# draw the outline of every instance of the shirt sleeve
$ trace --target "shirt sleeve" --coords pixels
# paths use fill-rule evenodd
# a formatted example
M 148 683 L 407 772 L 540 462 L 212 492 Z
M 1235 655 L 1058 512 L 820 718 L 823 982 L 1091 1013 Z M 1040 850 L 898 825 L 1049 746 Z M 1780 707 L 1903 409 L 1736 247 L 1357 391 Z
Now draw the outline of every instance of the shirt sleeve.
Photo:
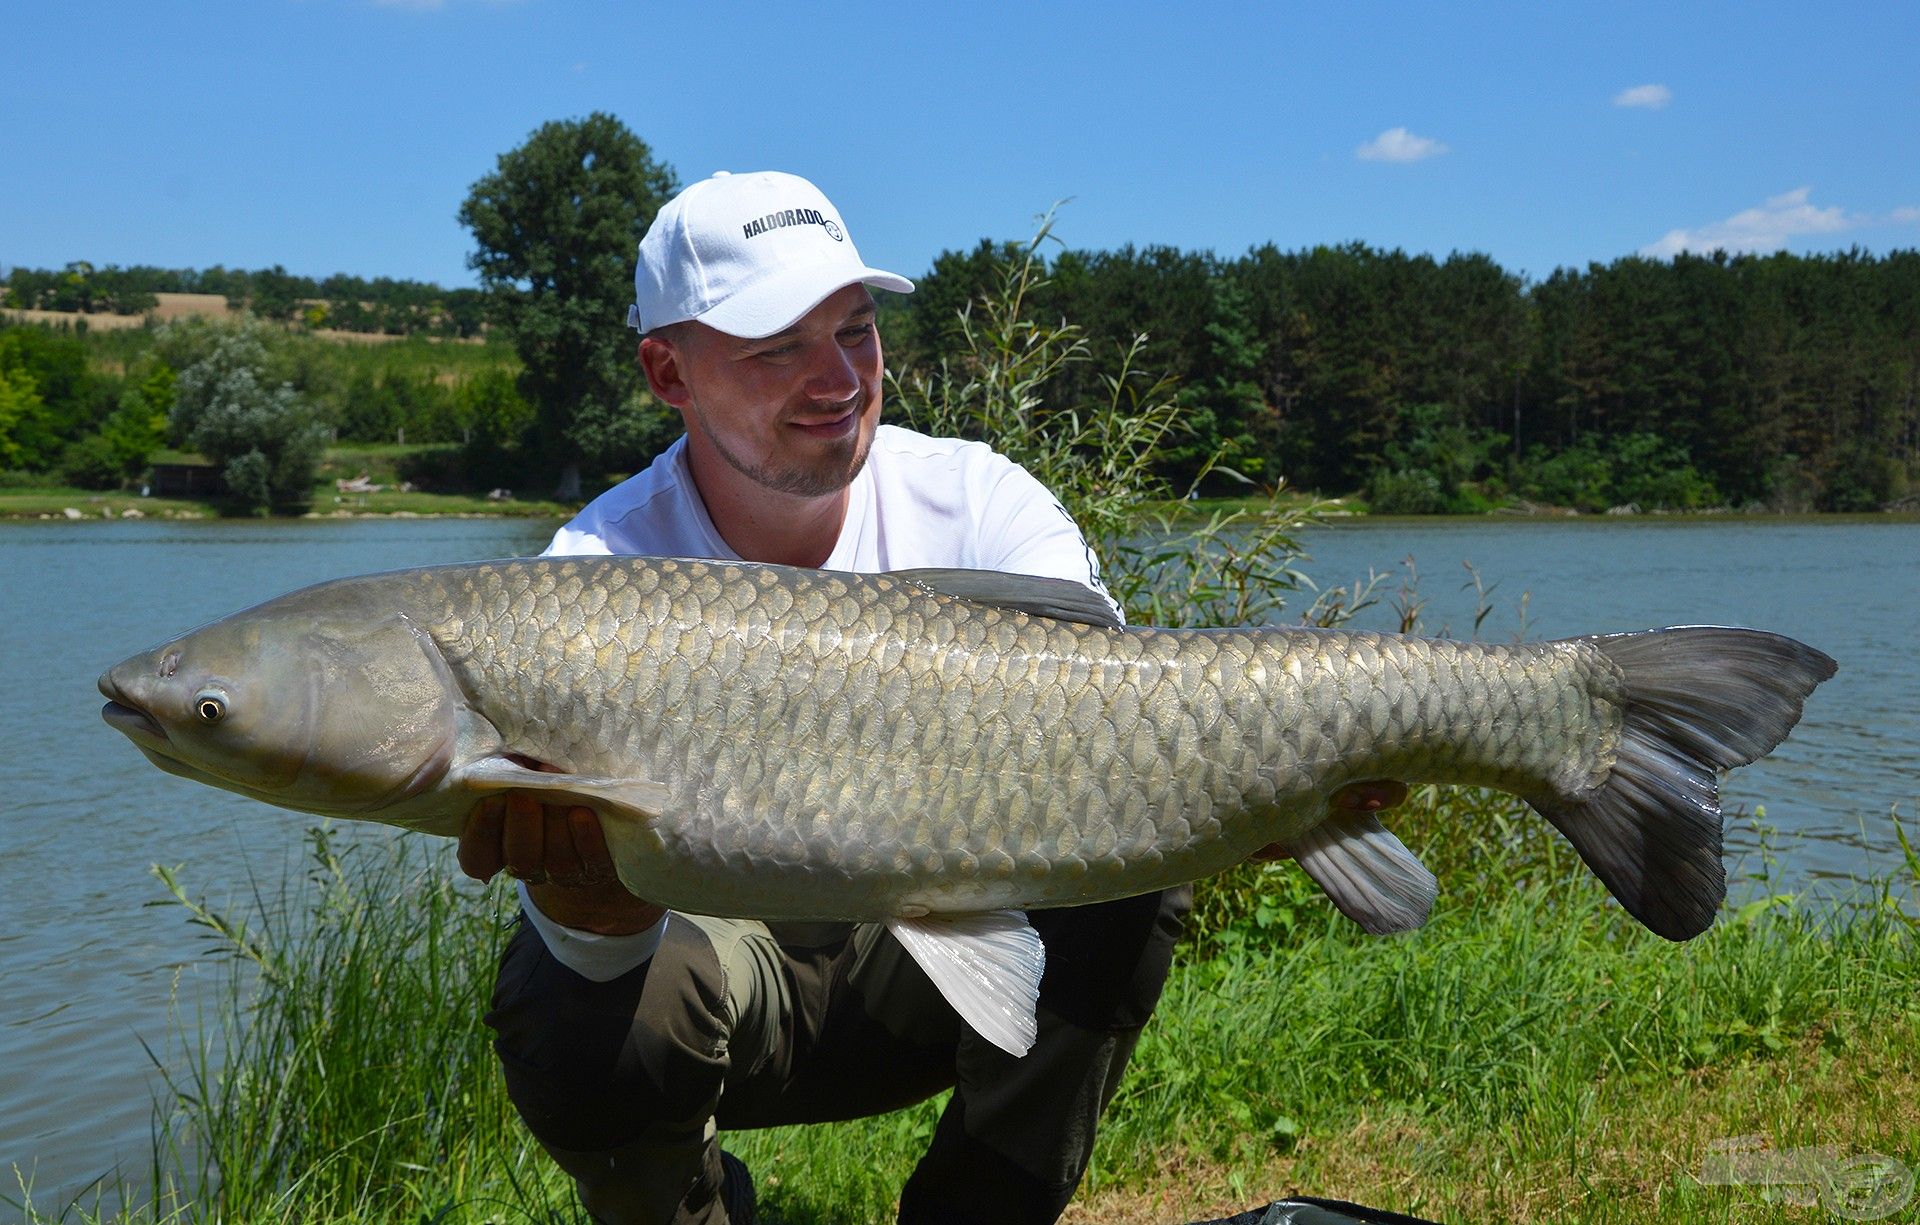
M 555 959 L 568 969 L 591 981 L 606 982 L 624 975 L 650 960 L 659 947 L 669 920 L 668 913 L 644 932 L 627 935 L 606 935 L 563 926 L 544 914 L 534 902 L 524 882 L 516 882 L 522 911 Z
M 997 462 L 985 486 L 985 497 L 981 504 L 978 545 L 980 567 L 1009 573 L 1058 578 L 1078 582 L 1105 598 L 1124 621 L 1124 612 L 1104 583 L 1098 559 L 1079 527 L 1057 498 L 1026 470 L 996 454 Z
M 667 915 L 646 931 L 629 935 L 607 935 L 564 926 L 544 914 L 533 901 L 524 882 L 516 882 L 522 911 L 553 957 L 565 967 L 593 982 L 606 982 L 632 971 L 652 958 L 664 936 Z M 602 535 L 580 517 L 559 529 L 541 556 L 607 555 L 610 551 Z
M 559 529 L 541 556 L 567 556 L 608 555 L 612 551 L 602 535 L 591 527 L 580 526 L 580 520 L 575 520 Z

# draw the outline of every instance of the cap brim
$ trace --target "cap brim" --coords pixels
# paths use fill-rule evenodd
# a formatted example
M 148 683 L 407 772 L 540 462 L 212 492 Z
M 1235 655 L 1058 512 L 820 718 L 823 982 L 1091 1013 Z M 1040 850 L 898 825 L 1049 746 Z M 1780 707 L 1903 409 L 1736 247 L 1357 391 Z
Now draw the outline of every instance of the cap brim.
M 695 318 L 700 322 L 732 336 L 753 339 L 779 333 L 795 323 L 832 294 L 855 283 L 903 294 L 914 292 L 913 282 L 896 274 L 864 266 L 850 272 L 844 268 L 829 270 L 814 265 L 786 269 L 731 294 L 726 300 Z

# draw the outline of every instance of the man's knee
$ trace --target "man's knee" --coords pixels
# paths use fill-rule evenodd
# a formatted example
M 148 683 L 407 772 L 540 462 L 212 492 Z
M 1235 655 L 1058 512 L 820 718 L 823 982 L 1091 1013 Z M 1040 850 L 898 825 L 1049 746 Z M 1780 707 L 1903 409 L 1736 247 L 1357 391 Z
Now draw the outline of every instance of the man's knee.
M 660 948 L 648 963 L 614 980 L 596 984 L 557 963 L 532 927 L 522 923 L 504 952 L 489 1015 L 510 1096 L 534 1135 L 548 1146 L 577 1151 L 599 1151 L 627 1144 L 654 1126 L 697 1131 L 712 1117 L 727 1069 L 727 1032 L 723 978 L 710 946 L 695 926 L 670 922 Z
M 1149 1019 L 1169 972 L 1174 947 L 1193 903 L 1191 886 L 1181 886 L 1160 892 L 1075 908 L 1032 912 L 1030 918 L 1045 943 L 1047 960 L 1041 990 L 1042 1004 L 1073 1024 L 1092 1030 L 1138 1030 Z

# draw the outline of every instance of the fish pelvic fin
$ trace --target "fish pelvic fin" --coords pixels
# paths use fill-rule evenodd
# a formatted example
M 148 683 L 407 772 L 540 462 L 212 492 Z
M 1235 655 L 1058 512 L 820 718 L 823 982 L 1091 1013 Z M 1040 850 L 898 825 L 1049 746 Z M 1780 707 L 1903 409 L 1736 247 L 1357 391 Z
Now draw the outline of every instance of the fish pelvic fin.
M 1437 893 L 1437 880 L 1410 850 L 1369 813 L 1340 813 L 1308 830 L 1287 849 L 1298 864 L 1329 896 L 1339 910 L 1370 933 L 1380 935 L 1404 932 L 1425 924 Z
M 1025 1055 L 1037 1038 L 1036 1011 L 1046 952 L 1038 934 L 1020 910 L 1001 910 L 973 914 L 889 919 L 887 928 L 927 974 L 964 1022 L 991 1043 L 1017 1057 Z
M 1623 725 L 1613 765 L 1601 784 L 1578 796 L 1529 799 L 1559 829 L 1626 910 L 1649 929 L 1670 940 L 1685 941 L 1710 927 L 1726 894 L 1717 771 L 1749 763 L 1778 745 L 1800 718 L 1806 696 L 1836 671 L 1837 664 L 1822 652 L 1789 638 L 1756 630 L 1701 625 L 1585 639 L 1620 670 L 1624 691 Z

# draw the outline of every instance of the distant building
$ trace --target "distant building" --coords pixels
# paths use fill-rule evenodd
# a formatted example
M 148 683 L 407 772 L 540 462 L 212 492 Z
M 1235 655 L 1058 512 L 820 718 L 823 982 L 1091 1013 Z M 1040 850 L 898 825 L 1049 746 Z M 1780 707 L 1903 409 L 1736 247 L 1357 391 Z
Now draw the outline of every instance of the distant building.
M 160 497 L 208 497 L 224 495 L 227 491 L 219 469 L 209 464 L 157 463 L 152 466 L 150 484 L 152 495 Z

